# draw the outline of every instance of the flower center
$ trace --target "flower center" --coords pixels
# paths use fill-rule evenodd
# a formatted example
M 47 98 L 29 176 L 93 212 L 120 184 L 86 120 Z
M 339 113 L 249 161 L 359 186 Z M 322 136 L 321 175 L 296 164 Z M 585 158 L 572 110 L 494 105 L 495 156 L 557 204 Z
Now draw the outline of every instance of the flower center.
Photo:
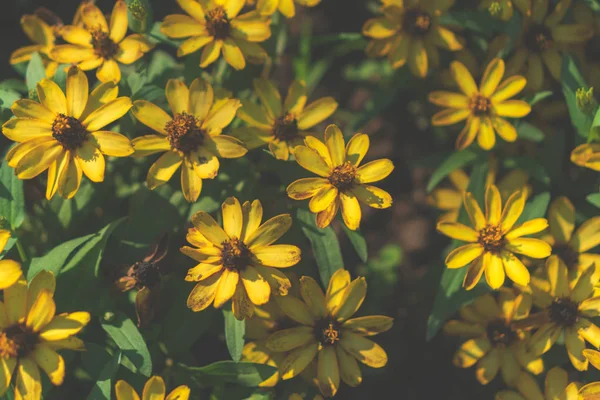
M 470 107 L 473 114 L 478 115 L 484 115 L 489 114 L 491 107 L 491 102 L 489 98 L 478 93 L 476 93 L 472 98 L 470 103 Z
M 488 225 L 479 231 L 479 237 L 478 241 L 483 248 L 487 251 L 491 252 L 498 253 L 502 250 L 504 243 L 504 236 L 500 226 L 496 225 Z
M 86 141 L 88 137 L 88 132 L 79 120 L 73 117 L 68 116 L 59 113 L 52 124 L 52 135 L 65 149 L 74 150 L 82 146 Z
M 326 318 L 319 321 L 315 324 L 314 332 L 316 340 L 324 346 L 327 345 L 333 345 L 340 340 L 341 324 L 333 319 Z
M 188 154 L 194 151 L 203 144 L 204 137 L 204 132 L 199 128 L 200 122 L 193 115 L 182 112 L 174 115 L 173 119 L 166 124 L 165 129 L 167 133 L 169 142 L 172 149 Z
M 298 132 L 297 121 L 295 115 L 291 114 L 287 114 L 275 120 L 275 123 L 273 129 L 273 135 L 278 139 L 282 141 L 289 141 L 297 137 L 298 137 Z
M 532 52 L 538 53 L 553 47 L 552 35 L 549 29 L 543 25 L 534 25 L 529 28 L 525 34 L 524 39 L 525 44 L 528 49 Z
M 222 244 L 222 261 L 225 268 L 241 271 L 243 270 L 252 263 L 252 253 L 242 241 L 235 237 L 228 241 L 224 241 Z
M 212 36 L 216 39 L 223 40 L 229 36 L 230 30 L 230 22 L 227 16 L 227 14 L 224 8 L 220 6 L 208 11 L 205 16 L 207 30 L 210 36 Z
M 497 319 L 489 323 L 486 329 L 487 337 L 491 341 L 493 345 L 510 345 L 517 337 L 517 335 L 505 321 L 501 319 Z
M 120 48 L 118 44 L 117 44 L 110 38 L 108 33 L 101 30 L 96 30 L 92 32 L 92 38 L 91 43 L 97 56 L 101 57 L 105 59 L 112 59 L 118 52 Z
M 431 16 L 427 13 L 418 9 L 410 9 L 405 12 L 404 16 L 403 25 L 408 32 L 412 35 L 417 36 L 422 36 L 428 33 L 431 27 Z
M 38 341 L 38 334 L 33 332 L 23 324 L 17 324 L 8 327 L 2 331 L 0 331 L 0 356 L 4 358 L 25 357 L 33 350 Z
M 567 298 L 555 298 L 549 308 L 549 315 L 551 320 L 558 325 L 567 327 L 572 326 L 577 322 L 579 317 L 578 308 L 578 303 L 576 303 Z
M 596 34 L 592 39 L 588 41 L 585 47 L 585 51 L 586 59 L 591 62 L 596 63 L 600 63 L 600 34 Z
M 357 171 L 355 166 L 348 161 L 345 162 L 345 163 L 334 168 L 330 174 L 329 179 L 330 183 L 335 186 L 338 190 L 343 191 L 350 189 L 353 186 Z
M 565 244 L 566 245 L 553 246 L 553 253 L 557 255 L 565 264 L 569 269 L 575 269 L 579 263 L 579 253 L 575 251 L 569 246 Z
M 137 282 L 139 286 L 144 287 L 151 287 L 158 283 L 160 279 L 160 274 L 159 269 L 157 264 L 149 262 L 143 261 L 139 261 L 134 264 L 133 269 L 133 276 Z

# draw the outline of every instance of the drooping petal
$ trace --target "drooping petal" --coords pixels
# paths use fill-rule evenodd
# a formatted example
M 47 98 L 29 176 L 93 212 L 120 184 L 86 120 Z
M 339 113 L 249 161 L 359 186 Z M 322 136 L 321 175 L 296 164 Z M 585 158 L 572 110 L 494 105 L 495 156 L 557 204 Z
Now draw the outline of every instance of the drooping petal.
M 507 276 L 514 282 L 522 286 L 527 286 L 530 281 L 530 275 L 529 271 L 525 265 L 513 254 L 508 252 L 502 252 L 501 256 L 503 265 Z
M 482 263 L 485 270 L 485 274 L 486 280 L 489 286 L 494 290 L 498 289 L 504 284 L 505 278 L 505 273 L 503 264 L 501 259 L 499 255 L 491 252 L 484 253 Z
M 41 379 L 38 366 L 36 364 L 31 358 L 21 358 L 19 361 L 18 370 L 15 388 L 15 399 L 41 399 L 42 389 Z
M 183 161 L 179 155 L 172 151 L 167 151 L 154 163 L 153 163 L 148 172 L 147 177 L 147 186 L 152 190 L 161 185 L 169 181 L 173 175 L 181 165 Z
M 340 382 L 340 374 L 338 361 L 335 349 L 333 346 L 326 346 L 320 350 L 318 354 L 317 373 L 317 377 L 318 385 L 322 393 L 328 397 L 333 397 L 337 392 Z
M 252 303 L 256 305 L 261 305 L 267 303 L 271 293 L 271 289 L 268 283 L 253 266 L 248 266 L 241 271 L 242 282 L 246 290 L 248 296 Z
M 35 348 L 31 355 L 33 359 L 48 376 L 53 385 L 58 386 L 63 383 L 65 372 L 65 363 L 63 358 L 54 350 L 48 346 L 43 344 L 38 344 Z
M 311 342 L 288 353 L 279 366 L 280 373 L 283 380 L 290 379 L 296 376 L 306 369 L 306 368 L 316 356 L 318 351 L 318 343 L 316 342 Z
M 204 280 L 199 281 L 189 294 L 187 301 L 188 308 L 195 312 L 204 310 L 214 301 L 219 284 L 219 281 L 222 275 L 221 273 L 217 273 Z
M 219 308 L 221 307 L 234 296 L 237 287 L 239 283 L 240 278 L 240 274 L 236 271 L 231 270 L 227 269 L 223 269 L 223 272 L 219 281 L 214 300 L 214 307 Z
M 93 182 L 102 182 L 104 179 L 105 165 L 105 161 L 104 157 L 98 148 L 93 145 L 90 141 L 86 141 L 83 145 L 76 150 L 75 160 L 80 166 L 84 174 Z

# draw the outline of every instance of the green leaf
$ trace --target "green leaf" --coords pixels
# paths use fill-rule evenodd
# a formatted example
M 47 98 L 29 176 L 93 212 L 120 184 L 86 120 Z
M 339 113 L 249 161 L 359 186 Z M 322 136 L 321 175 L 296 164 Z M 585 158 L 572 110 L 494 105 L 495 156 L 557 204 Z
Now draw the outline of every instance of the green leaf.
M 45 69 L 42 58 L 38 52 L 35 52 L 32 56 L 27 66 L 25 78 L 27 88 L 30 92 L 35 91 L 37 83 L 46 77 Z
M 278 369 L 268 365 L 247 362 L 219 361 L 203 367 L 191 367 L 179 364 L 177 367 L 183 371 L 193 382 L 201 386 L 215 386 L 229 383 L 247 387 L 256 387 L 262 382 L 272 376 Z
M 23 182 L 16 177 L 13 169 L 8 164 L 6 160 L 4 160 L 0 168 L 0 217 L 4 218 L 9 223 L 12 231 L 21 226 L 25 216 L 24 203 Z
M 0 89 L 0 109 L 10 109 L 14 102 L 20 99 L 21 95 L 16 91 L 11 89 Z M 7 117 L 6 119 L 10 118 L 11 117 Z
M 102 369 L 99 376 L 87 398 L 87 400 L 105 400 L 111 398 L 112 382 L 122 358 L 122 353 L 118 352 Z
M 433 173 L 427 185 L 426 192 L 431 192 L 445 177 L 455 170 L 469 165 L 473 163 L 481 157 L 481 155 L 474 151 L 466 148 L 465 150 L 454 152 L 447 158 L 443 161 Z
M 597 0 L 582 0 L 590 9 L 596 13 L 600 13 L 600 2 Z
M 535 218 L 543 218 L 545 215 L 549 205 L 551 198 L 550 192 L 544 192 L 537 195 L 527 202 L 523 211 L 523 212 L 517 221 L 515 226 Z
M 598 208 L 600 208 L 600 193 L 594 193 L 587 196 L 586 199 L 589 203 L 597 207 Z
M 563 56 L 561 74 L 561 80 L 563 92 L 567 103 L 568 109 L 572 124 L 576 129 L 580 136 L 587 138 L 592 124 L 592 117 L 580 110 L 577 104 L 576 93 L 578 88 L 582 88 L 586 90 L 589 88 L 574 58 L 570 55 L 565 53 Z
M 121 351 L 123 358 L 121 364 L 133 372 L 138 372 L 143 375 L 149 377 L 152 373 L 152 361 L 145 341 L 143 337 L 132 320 L 121 312 L 117 312 L 111 320 L 107 321 L 105 319 L 101 320 L 101 326 L 114 341 Z
M 94 236 L 94 233 L 65 242 L 49 251 L 45 256 L 34 258 L 30 261 L 28 267 L 24 268 L 27 270 L 27 280 L 29 281 L 35 277 L 40 271 L 44 270 L 53 272 L 56 277 L 59 274 L 62 268 L 72 261 L 77 262 L 81 260 L 81 256 L 77 257 L 76 251 L 83 245 L 91 240 Z
M 456 269 L 449 269 L 443 266 L 444 270 L 432 309 L 428 319 L 426 333 L 426 341 L 434 337 L 448 316 L 455 312 L 462 305 L 476 297 L 483 292 L 488 290 L 487 286 L 479 284 L 476 287 L 469 291 L 462 289 L 462 284 L 467 271 L 467 267 Z M 469 185 L 467 191 L 472 193 L 481 206 L 483 201 L 485 185 L 488 169 L 487 163 L 483 163 L 475 166 L 471 175 Z M 468 217 L 463 205 L 459 214 L 459 222 L 464 223 Z M 451 245 L 451 249 L 455 248 L 462 244 L 461 242 L 454 240 Z
M 153 10 L 148 0 L 125 0 L 128 8 L 128 25 L 131 30 L 137 33 L 145 33 L 150 28 L 153 18 Z
M 359 229 L 355 231 L 349 229 L 344 223 L 343 228 L 347 236 L 362 262 L 367 262 L 368 256 L 368 250 L 366 241 Z
M 244 345 L 245 325 L 245 321 L 236 319 L 232 311 L 230 310 L 223 309 L 225 332 L 225 337 L 228 350 L 232 360 L 238 362 L 241 358 Z
M 304 234 L 308 239 L 311 245 L 316 261 L 321 281 L 324 287 L 327 287 L 330 279 L 334 272 L 344 267 L 342 255 L 339 243 L 335 232 L 331 226 L 321 229 L 316 226 L 315 215 L 304 209 L 297 209 L 297 217 L 301 224 L 301 228 Z
M 488 10 L 479 10 L 477 11 L 457 11 L 444 14 L 440 17 L 440 23 L 446 25 L 451 25 L 456 26 L 482 34 L 487 35 L 488 36 L 494 32 L 498 32 L 502 30 L 503 22 L 493 17 Z
M 529 123 L 524 121 L 520 121 L 520 122 L 514 125 L 517 131 L 518 138 L 536 142 L 541 142 L 546 138 L 543 132 L 535 126 Z
M 527 102 L 532 106 L 543 100 L 552 96 L 553 92 L 548 90 L 544 91 L 538 92 L 532 95 L 526 96 L 523 100 Z

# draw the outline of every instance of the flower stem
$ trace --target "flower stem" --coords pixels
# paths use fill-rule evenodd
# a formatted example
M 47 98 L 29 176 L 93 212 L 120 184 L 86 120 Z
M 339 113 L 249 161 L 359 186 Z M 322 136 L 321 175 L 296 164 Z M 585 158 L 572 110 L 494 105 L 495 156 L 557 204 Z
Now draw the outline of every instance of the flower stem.
M 22 262 L 24 262 L 28 261 L 28 257 L 24 247 L 23 246 L 22 241 L 19 239 L 17 239 L 16 244 L 17 249 Z

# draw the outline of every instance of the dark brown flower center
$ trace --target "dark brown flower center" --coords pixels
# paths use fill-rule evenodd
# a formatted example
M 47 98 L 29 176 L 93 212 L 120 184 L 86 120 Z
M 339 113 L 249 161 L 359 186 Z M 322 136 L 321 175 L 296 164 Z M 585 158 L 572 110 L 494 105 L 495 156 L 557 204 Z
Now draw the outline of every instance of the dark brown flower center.
M 491 109 L 491 102 L 489 98 L 478 93 L 471 98 L 470 107 L 473 114 L 478 115 L 484 115 L 488 114 Z
M 329 345 L 333 345 L 340 340 L 341 328 L 341 324 L 333 319 L 325 318 L 315 323 L 314 333 L 316 339 L 322 346 Z
M 273 129 L 273 135 L 278 139 L 282 141 L 289 141 L 298 137 L 298 129 L 296 117 L 292 114 L 285 114 L 285 115 L 275 120 L 275 123 Z
M 507 346 L 513 343 L 517 337 L 517 335 L 505 321 L 501 319 L 497 319 L 489 323 L 486 329 L 486 333 L 488 338 L 493 345 L 503 345 Z
M 344 191 L 349 189 L 353 186 L 357 171 L 355 166 L 348 161 L 343 164 L 335 167 L 328 178 L 331 184 L 341 191 Z
M 549 315 L 551 320 L 558 325 L 568 327 L 575 325 L 579 318 L 578 303 L 574 302 L 568 298 L 555 298 L 549 307 Z
M 488 225 L 479 231 L 479 236 L 478 241 L 481 246 L 487 251 L 495 253 L 499 253 L 502 249 L 504 245 L 504 235 L 502 231 L 500 226 L 496 225 Z
M 235 270 L 239 271 L 243 270 L 252 263 L 252 254 L 248 247 L 240 240 L 234 237 L 230 240 L 222 243 L 222 251 L 221 249 L 223 266 L 231 270 Z
M 565 264 L 569 269 L 576 269 L 579 263 L 579 253 L 575 251 L 569 246 L 566 244 L 553 247 L 553 253 L 557 255 Z
M 405 12 L 404 16 L 403 25 L 405 29 L 410 34 L 416 36 L 422 36 L 426 34 L 430 31 L 432 20 L 431 16 L 427 13 L 421 10 L 417 9 L 410 9 Z
M 137 282 L 137 286 L 142 287 L 152 287 L 160 281 L 160 272 L 157 264 L 149 262 L 143 261 L 138 261 L 133 266 L 133 276 Z
M 174 115 L 173 119 L 166 124 L 165 129 L 167 133 L 167 137 L 172 149 L 188 154 L 194 151 L 201 146 L 204 140 L 204 133 L 200 128 L 200 122 L 193 115 L 182 112 Z
M 210 36 L 213 36 L 215 39 L 222 40 L 226 39 L 229 35 L 230 31 L 230 22 L 228 18 L 227 14 L 224 8 L 220 6 L 208 11 L 205 16 L 207 30 Z
M 73 117 L 67 116 L 63 114 L 58 114 L 52 125 L 52 135 L 65 149 L 74 150 L 82 146 L 88 138 L 88 132 L 79 120 Z
M 10 326 L 0 332 L 0 356 L 4 358 L 25 357 L 34 349 L 39 340 L 39 335 L 22 324 L 17 324 Z
M 524 42 L 526 46 L 531 52 L 538 53 L 553 47 L 553 43 L 551 31 L 543 25 L 532 25 L 526 32 L 524 38 Z
M 600 34 L 596 34 L 592 39 L 590 39 L 587 43 L 585 47 L 585 53 L 587 61 L 594 63 L 600 63 Z
M 101 57 L 104 59 L 112 59 L 119 51 L 119 45 L 117 44 L 110 38 L 108 33 L 101 30 L 96 30 L 92 32 L 92 39 L 91 43 L 97 56 Z

